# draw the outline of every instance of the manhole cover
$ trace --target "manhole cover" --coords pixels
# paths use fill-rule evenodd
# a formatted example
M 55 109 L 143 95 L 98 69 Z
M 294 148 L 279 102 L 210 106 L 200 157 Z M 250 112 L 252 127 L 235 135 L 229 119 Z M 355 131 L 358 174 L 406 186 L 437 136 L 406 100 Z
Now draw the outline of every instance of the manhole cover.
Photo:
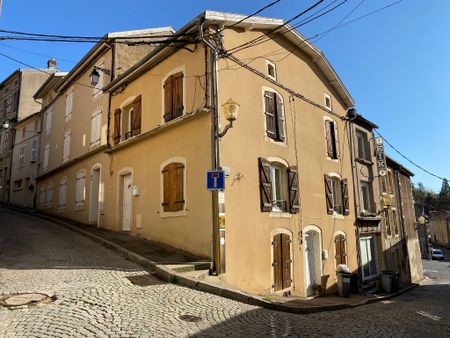
M 40 303 L 47 303 L 52 301 L 52 297 L 48 296 L 47 294 L 39 293 L 22 293 L 18 294 L 10 295 L 4 297 L 0 299 L 0 305 L 8 307 L 18 307 L 30 305 L 34 305 Z
M 192 315 L 180 315 L 179 318 L 184 321 L 189 322 L 197 322 L 202 320 L 202 318 L 198 316 Z
M 149 274 L 144 274 L 142 275 L 126 276 L 126 277 L 129 281 L 135 285 L 143 287 L 148 286 L 156 285 L 162 283 L 157 279 Z

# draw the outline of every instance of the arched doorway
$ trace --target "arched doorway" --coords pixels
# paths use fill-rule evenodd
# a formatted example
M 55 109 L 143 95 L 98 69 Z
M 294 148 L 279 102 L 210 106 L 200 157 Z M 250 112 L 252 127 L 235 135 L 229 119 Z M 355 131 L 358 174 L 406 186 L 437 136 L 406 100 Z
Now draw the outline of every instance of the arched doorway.
M 321 276 L 322 272 L 321 259 L 321 238 L 320 229 L 315 226 L 308 226 L 304 232 L 304 241 L 305 263 L 305 281 L 306 293 L 308 297 L 314 295 L 314 285 L 321 285 Z

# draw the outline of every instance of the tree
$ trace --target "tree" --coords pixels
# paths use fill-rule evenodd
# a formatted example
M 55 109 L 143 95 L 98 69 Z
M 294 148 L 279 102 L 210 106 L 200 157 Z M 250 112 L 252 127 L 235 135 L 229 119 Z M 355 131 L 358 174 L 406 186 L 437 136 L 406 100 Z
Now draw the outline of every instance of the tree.
M 447 179 L 445 178 L 444 177 L 442 184 L 441 190 L 439 194 L 440 197 L 445 197 L 450 196 L 450 186 Z

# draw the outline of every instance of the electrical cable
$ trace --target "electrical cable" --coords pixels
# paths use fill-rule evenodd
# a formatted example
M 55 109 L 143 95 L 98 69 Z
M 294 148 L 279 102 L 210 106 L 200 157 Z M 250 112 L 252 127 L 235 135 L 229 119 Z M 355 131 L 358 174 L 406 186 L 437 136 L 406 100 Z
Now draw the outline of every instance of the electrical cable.
M 13 49 L 40 56 L 48 58 L 55 57 L 49 55 L 43 54 L 26 49 L 17 47 L 2 43 L 0 43 L 0 46 L 6 47 L 12 49 Z M 60 61 L 69 63 L 73 64 L 77 64 L 78 63 L 74 61 L 58 57 L 57 56 L 57 60 Z

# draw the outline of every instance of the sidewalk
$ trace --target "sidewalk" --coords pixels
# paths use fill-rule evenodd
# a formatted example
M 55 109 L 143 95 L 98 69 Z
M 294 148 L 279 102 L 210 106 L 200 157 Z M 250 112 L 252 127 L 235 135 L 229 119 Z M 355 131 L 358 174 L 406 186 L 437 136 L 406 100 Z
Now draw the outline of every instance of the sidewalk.
M 110 231 L 54 216 L 50 216 L 36 211 L 17 208 L 12 209 L 39 217 L 55 223 L 86 236 L 150 270 L 163 280 L 249 304 L 275 310 L 296 313 L 309 313 L 336 310 L 355 307 L 392 298 L 409 290 L 418 284 L 413 284 L 394 294 L 384 294 L 360 295 L 352 294 L 350 298 L 343 298 L 335 296 L 318 297 L 313 299 L 308 299 L 292 296 L 287 297 L 275 296 L 261 296 L 245 293 L 226 283 L 217 277 L 208 275 L 211 263 L 204 259 L 162 243 L 129 235 L 125 233 Z

